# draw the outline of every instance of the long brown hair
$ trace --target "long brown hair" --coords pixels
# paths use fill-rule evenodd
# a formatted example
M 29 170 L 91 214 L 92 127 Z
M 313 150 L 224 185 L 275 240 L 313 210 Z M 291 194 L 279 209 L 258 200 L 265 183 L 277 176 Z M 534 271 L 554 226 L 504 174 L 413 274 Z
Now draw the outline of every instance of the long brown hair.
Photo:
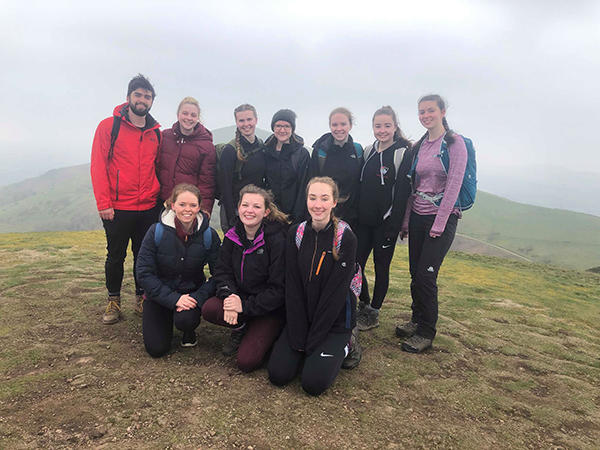
M 306 192 L 307 200 L 310 186 L 316 183 L 320 183 L 325 184 L 331 187 L 333 200 L 337 203 L 339 200 L 339 189 L 335 181 L 330 177 L 314 177 L 310 179 L 307 185 Z M 335 215 L 332 208 L 330 220 L 332 221 L 333 229 L 333 234 L 332 253 L 334 260 L 338 261 L 339 257 L 335 243 L 336 243 L 337 230 L 339 222 L 339 219 Z
M 234 109 L 234 117 L 236 121 L 235 142 L 235 147 L 237 155 L 238 160 L 245 162 L 247 158 L 243 151 L 240 141 L 241 137 L 241 133 L 237 127 L 237 113 L 245 111 L 252 111 L 256 119 L 257 117 L 257 113 L 255 107 L 249 104 L 242 104 Z
M 258 194 L 264 199 L 265 209 L 269 209 L 270 213 L 266 216 L 266 220 L 279 222 L 283 224 L 289 224 L 290 222 L 287 215 L 280 210 L 274 202 L 272 193 L 253 184 L 249 184 L 240 189 L 238 207 L 239 208 L 245 194 Z

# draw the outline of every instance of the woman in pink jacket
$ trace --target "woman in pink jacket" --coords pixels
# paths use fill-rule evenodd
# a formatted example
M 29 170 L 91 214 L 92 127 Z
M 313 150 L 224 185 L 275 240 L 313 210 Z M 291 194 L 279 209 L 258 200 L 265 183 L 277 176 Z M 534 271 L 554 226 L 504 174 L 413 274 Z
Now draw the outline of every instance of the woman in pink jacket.
M 161 186 L 160 199 L 163 201 L 169 198 L 174 187 L 181 183 L 187 183 L 197 186 L 202 196 L 201 210 L 210 216 L 213 207 L 216 181 L 216 154 L 212 139 L 212 134 L 200 122 L 200 109 L 198 101 L 192 97 L 186 97 L 180 102 L 177 112 L 177 122 L 169 129 L 163 130 L 157 165 L 157 174 Z

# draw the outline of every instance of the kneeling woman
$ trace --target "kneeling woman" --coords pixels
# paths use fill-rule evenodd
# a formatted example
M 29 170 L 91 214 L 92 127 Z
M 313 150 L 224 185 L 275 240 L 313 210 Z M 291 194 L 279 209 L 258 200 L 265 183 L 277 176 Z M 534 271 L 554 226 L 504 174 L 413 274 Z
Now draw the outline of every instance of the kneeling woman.
M 356 296 L 351 287 L 355 273 L 357 239 L 347 224 L 337 219 L 332 212 L 337 204 L 339 193 L 336 183 L 330 177 L 317 177 L 309 181 L 307 191 L 307 206 L 311 219 L 289 229 L 286 247 L 286 303 L 287 325 L 274 347 L 268 366 L 270 382 L 280 386 L 289 383 L 297 374 L 304 362 L 301 376 L 303 390 L 312 395 L 318 395 L 325 391 L 334 381 L 348 352 L 352 329 L 355 325 Z
M 237 218 L 235 224 L 225 235 L 214 277 L 216 281 L 217 294 L 206 302 L 202 308 L 202 315 L 207 321 L 232 328 L 231 339 L 224 345 L 223 352 L 227 356 L 237 353 L 237 364 L 241 371 L 249 372 L 259 367 L 268 351 L 279 335 L 284 325 L 285 234 L 287 229 L 287 216 L 280 211 L 274 203 L 270 193 L 254 185 L 248 185 L 240 190 Z
M 202 199 L 198 187 L 188 184 L 179 184 L 174 188 L 158 223 L 151 226 L 144 239 L 138 256 L 137 277 L 146 294 L 146 299 L 143 310 L 143 339 L 147 352 L 154 357 L 160 357 L 169 351 L 173 334 L 173 325 L 184 333 L 181 342 L 181 347 L 192 347 L 197 343 L 195 330 L 200 322 L 202 304 L 210 297 L 214 295 L 215 288 L 213 279 L 207 281 L 204 274 L 204 266 L 208 263 L 211 275 L 214 271 L 220 245 L 220 240 L 215 230 L 209 227 L 208 217 L 200 211 Z

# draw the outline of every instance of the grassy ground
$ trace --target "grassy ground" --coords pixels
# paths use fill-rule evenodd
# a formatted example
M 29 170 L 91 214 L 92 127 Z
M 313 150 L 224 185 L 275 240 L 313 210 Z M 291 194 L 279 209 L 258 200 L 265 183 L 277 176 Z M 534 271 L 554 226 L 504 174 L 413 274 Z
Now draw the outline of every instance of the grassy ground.
M 410 317 L 406 247 L 399 247 L 393 267 L 392 288 L 382 310 L 382 326 L 361 335 L 365 351 L 361 365 L 353 371 L 343 371 L 329 391 L 318 399 L 306 396 L 297 381 L 283 389 L 269 385 L 264 368 L 246 376 L 236 369 L 234 360 L 220 355 L 226 331 L 202 322 L 198 348 L 180 350 L 176 334 L 170 355 L 154 361 L 143 352 L 140 320 L 134 314 L 131 275 L 127 272 L 124 290 L 125 320 L 114 326 L 103 326 L 100 320 L 104 304 L 103 273 L 103 232 L 0 234 L 0 448 L 60 447 L 249 448 L 596 448 L 600 437 L 600 275 L 458 253 L 449 255 L 440 275 L 440 316 L 438 336 L 430 353 L 417 356 L 403 353 L 393 331 L 396 322 Z

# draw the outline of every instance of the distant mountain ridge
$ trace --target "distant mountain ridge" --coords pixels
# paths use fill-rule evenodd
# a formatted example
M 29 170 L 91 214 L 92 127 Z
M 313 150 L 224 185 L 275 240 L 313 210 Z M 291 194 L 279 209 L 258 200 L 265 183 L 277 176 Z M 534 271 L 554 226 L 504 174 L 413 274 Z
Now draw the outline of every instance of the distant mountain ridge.
M 571 211 L 546 208 L 518 203 L 478 190 L 476 205 L 464 214 L 463 218 L 459 223 L 458 236 L 452 249 L 498 256 L 505 256 L 579 269 L 587 269 L 600 266 L 600 217 Z M 99 229 L 102 225 L 97 212 L 89 175 L 89 163 L 49 171 L 43 175 L 6 186 L 0 188 L 0 233 L 36 231 L 69 231 Z M 227 142 L 234 136 L 235 126 L 213 130 L 214 142 Z M 258 130 L 257 135 L 263 138 L 269 135 L 268 131 Z

